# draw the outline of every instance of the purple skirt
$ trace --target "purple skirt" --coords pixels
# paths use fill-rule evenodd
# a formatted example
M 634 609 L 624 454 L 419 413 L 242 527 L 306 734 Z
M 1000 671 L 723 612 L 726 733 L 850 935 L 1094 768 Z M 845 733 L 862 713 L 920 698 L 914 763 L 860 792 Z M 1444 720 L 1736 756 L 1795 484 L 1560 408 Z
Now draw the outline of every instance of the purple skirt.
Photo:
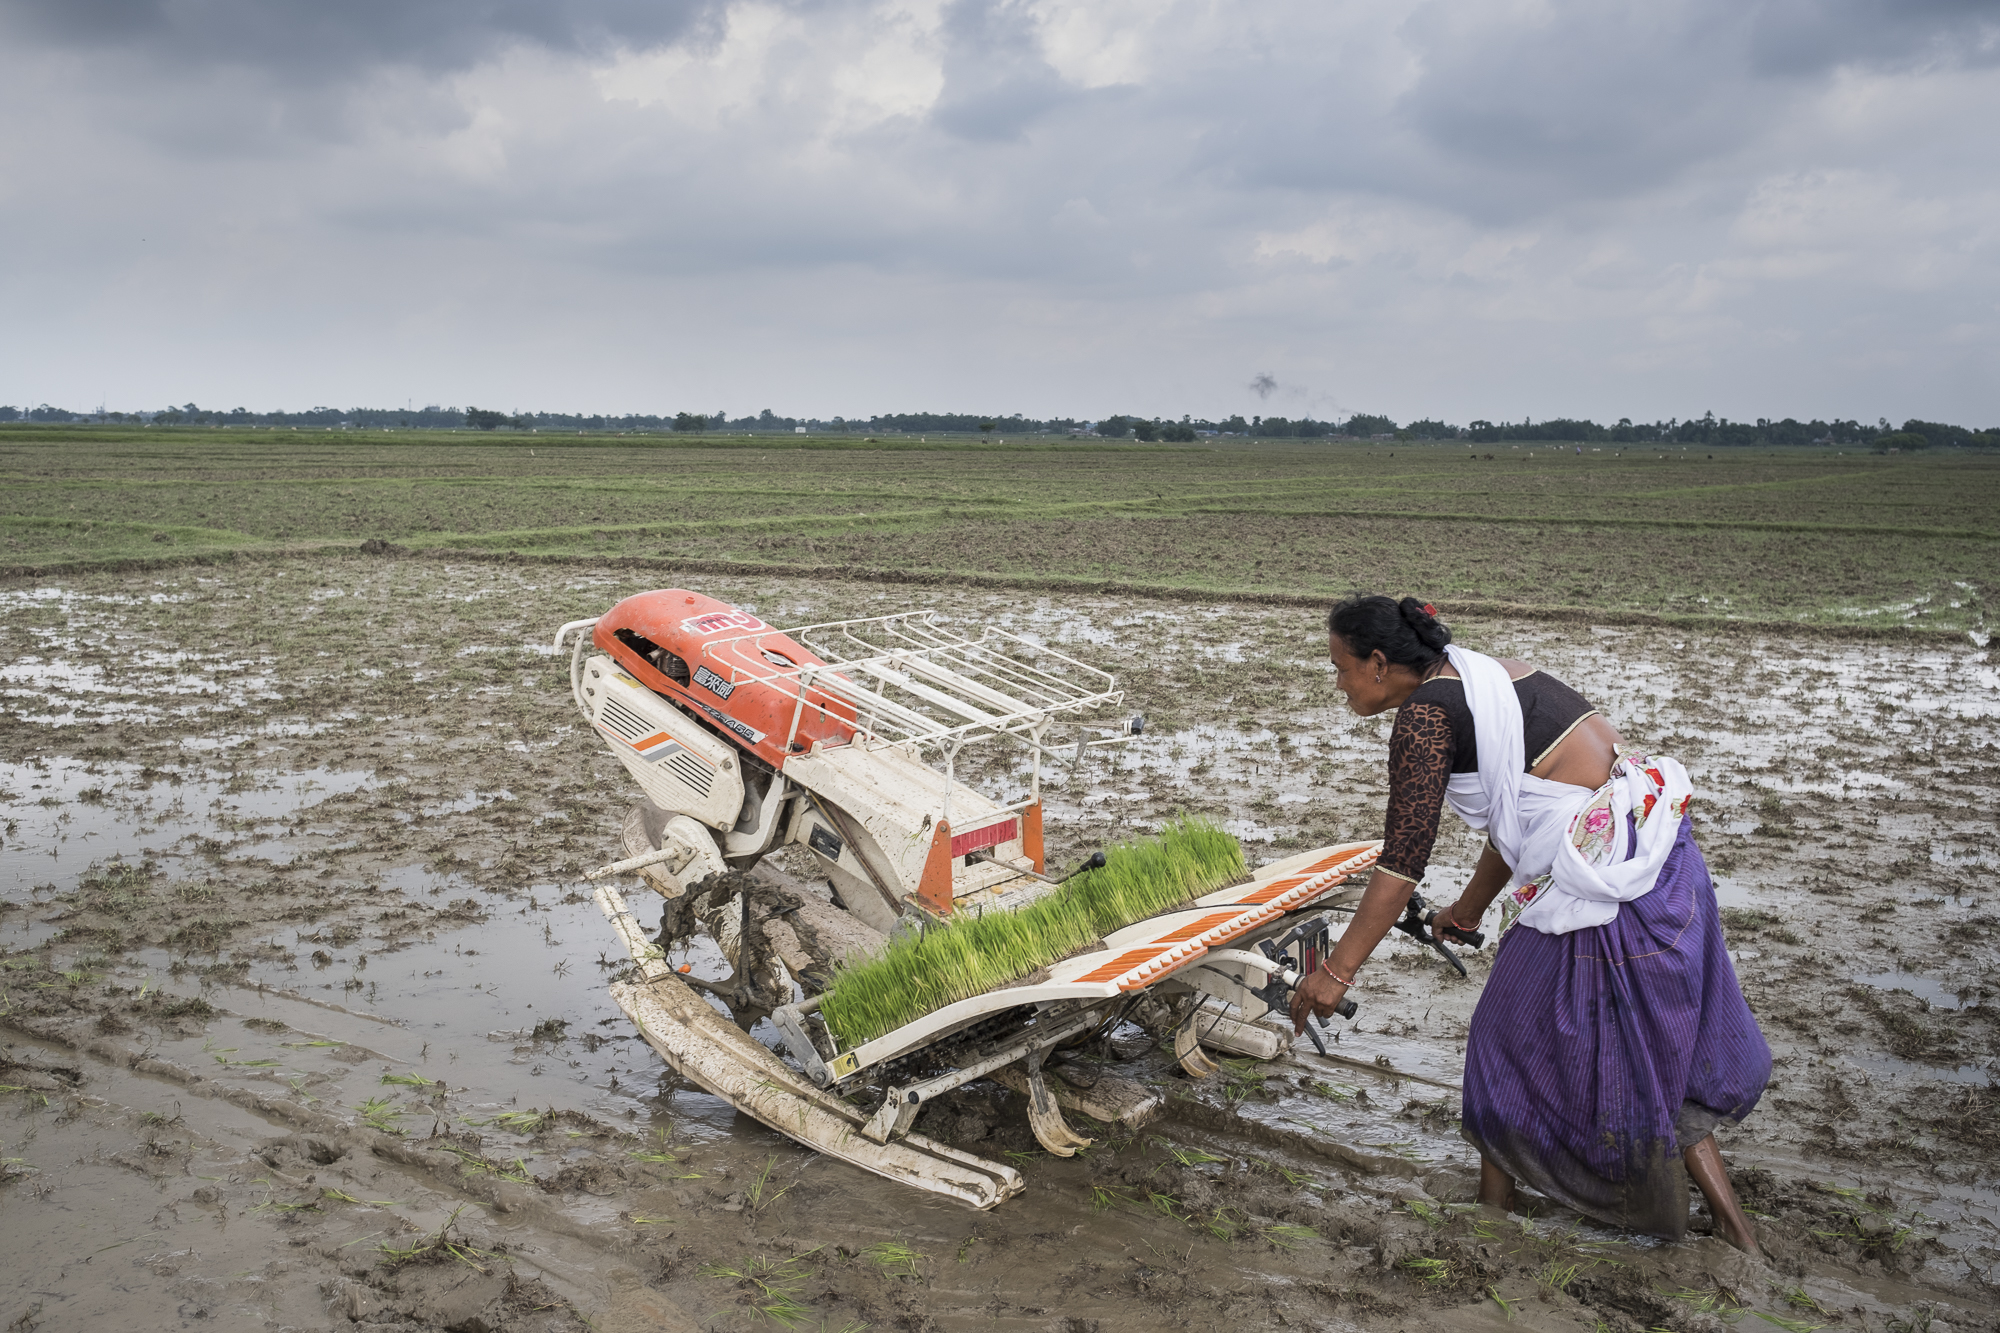
M 1507 930 L 1469 1027 L 1463 1095 L 1463 1134 L 1486 1158 L 1520 1182 L 1561 1204 L 1607 1224 L 1675 1240 L 1684 1233 L 1690 1202 L 1682 1155 L 1720 1123 L 1741 1121 L 1755 1106 L 1771 1072 L 1771 1053 L 1741 992 L 1722 935 L 1713 884 L 1686 819 L 1652 892 L 1621 907 L 1612 924 L 1553 937 L 1522 926 Z

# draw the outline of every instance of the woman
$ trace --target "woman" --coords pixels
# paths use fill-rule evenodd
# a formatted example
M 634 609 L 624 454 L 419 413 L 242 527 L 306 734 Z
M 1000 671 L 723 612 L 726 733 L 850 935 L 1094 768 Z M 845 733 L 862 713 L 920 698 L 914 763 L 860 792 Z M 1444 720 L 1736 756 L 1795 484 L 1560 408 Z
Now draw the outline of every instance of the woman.
M 1622 750 L 1618 731 L 1571 688 L 1527 664 L 1456 648 L 1432 606 L 1357 594 L 1334 607 L 1329 618 L 1331 657 L 1349 706 L 1362 717 L 1394 709 L 1385 847 L 1353 920 L 1318 973 L 1302 982 L 1291 1005 L 1295 1025 L 1332 1013 L 1423 877 L 1445 802 L 1489 840 L 1461 896 L 1436 916 L 1439 928 L 1470 930 L 1504 890 L 1522 910 L 1502 941 L 1467 1035 L 1462 1131 L 1482 1155 L 1479 1202 L 1512 1208 L 1516 1181 L 1599 1221 L 1675 1240 L 1685 1232 L 1689 1174 L 1709 1199 L 1719 1235 L 1749 1253 L 1759 1252 L 1709 1131 L 1751 1112 L 1770 1074 L 1770 1052 L 1740 992 L 1721 934 L 1713 888 L 1686 813 L 1691 785 L 1678 762 Z

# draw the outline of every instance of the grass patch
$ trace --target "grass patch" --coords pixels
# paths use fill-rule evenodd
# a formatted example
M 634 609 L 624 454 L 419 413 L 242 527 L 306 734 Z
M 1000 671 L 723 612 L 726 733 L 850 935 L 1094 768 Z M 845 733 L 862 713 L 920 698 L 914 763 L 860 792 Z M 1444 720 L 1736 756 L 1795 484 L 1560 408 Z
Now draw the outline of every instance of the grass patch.
M 573 436 L 86 427 L 18 423 L 0 428 L 0 474 L 9 483 L 10 513 L 0 516 L 0 557 L 12 564 L 214 561 L 386 539 L 405 552 L 506 552 L 567 558 L 722 562 L 750 569 L 831 569 L 1033 580 L 1031 586 L 1096 588 L 1108 579 L 1220 595 L 1257 592 L 1330 597 L 1362 585 L 1420 590 L 1443 606 L 1468 601 L 1872 626 L 1904 624 L 1963 630 L 1987 623 L 1981 589 L 1995 586 L 2000 458 L 1953 450 L 1884 458 L 1813 449 L 1488 446 L 1235 440 L 1163 449 L 1049 438 L 970 440 Z M 1457 559 L 1441 567 L 1410 527 L 1449 529 Z
M 1105 867 L 1079 875 L 1060 890 L 1017 912 L 988 912 L 892 940 L 881 955 L 839 971 L 820 1008 L 830 1030 L 849 1048 L 873 1039 L 947 1005 L 988 992 L 1074 954 L 1120 928 L 1174 908 L 1225 885 L 1244 874 L 1243 852 L 1233 837 L 1217 826 L 1199 818 L 1183 817 L 1170 823 L 1160 836 L 1143 838 L 1109 849 Z

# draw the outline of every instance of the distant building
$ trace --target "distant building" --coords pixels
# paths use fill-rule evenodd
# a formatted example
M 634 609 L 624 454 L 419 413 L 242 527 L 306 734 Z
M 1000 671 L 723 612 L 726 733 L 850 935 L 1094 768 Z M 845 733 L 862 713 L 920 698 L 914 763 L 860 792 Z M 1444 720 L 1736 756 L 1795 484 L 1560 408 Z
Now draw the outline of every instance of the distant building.
M 808 434 L 806 426 L 796 426 L 794 429 L 795 434 Z

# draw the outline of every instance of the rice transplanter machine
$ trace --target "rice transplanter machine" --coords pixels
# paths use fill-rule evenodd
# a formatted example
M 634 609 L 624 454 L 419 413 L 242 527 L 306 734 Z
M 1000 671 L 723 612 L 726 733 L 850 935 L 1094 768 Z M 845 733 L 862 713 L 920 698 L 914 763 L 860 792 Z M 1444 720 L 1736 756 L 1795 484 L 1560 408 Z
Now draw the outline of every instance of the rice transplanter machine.
M 818 1006 L 839 967 L 878 954 L 897 931 L 946 928 L 972 914 L 1017 911 L 1059 890 L 1044 853 L 1043 761 L 1073 768 L 1092 747 L 1125 744 L 1142 731 L 1142 720 L 1114 721 L 1124 697 L 1112 675 L 1000 626 L 963 627 L 929 611 L 776 629 L 748 611 L 690 590 L 637 593 L 596 618 L 562 625 L 554 644 L 569 647 L 573 701 L 644 795 L 623 821 L 623 858 L 593 873 L 599 902 L 636 964 L 611 992 L 648 1041 L 679 1073 L 780 1133 L 867 1170 L 987 1208 L 1025 1187 L 1018 1171 L 924 1136 L 912 1124 L 927 1100 L 983 1077 L 1026 1093 L 1033 1132 L 1051 1153 L 1068 1155 L 1087 1142 L 1064 1121 L 1063 1108 L 1134 1125 L 1156 1110 L 1160 1097 L 1135 1081 L 1107 1077 L 1082 1090 L 1044 1072 L 1048 1054 L 1131 1020 L 1171 1045 L 1190 1075 L 1214 1071 L 1202 1045 L 1268 1059 L 1290 1047 L 1289 1027 L 1263 1021 L 1331 937 L 1332 909 L 1351 908 L 1380 843 L 1358 842 L 1296 854 L 1168 912 L 1133 923 L 1040 970 L 860 1040 L 836 1036 Z M 977 791 L 956 776 L 967 746 L 1013 745 L 1027 755 L 1026 795 L 1007 802 Z M 723 981 L 701 980 L 667 962 L 667 950 L 700 933 L 714 940 L 733 970 Z M 803 849 L 826 895 L 789 877 L 747 872 L 784 845 Z M 635 874 L 663 901 L 659 936 L 649 936 L 613 880 Z M 745 1030 L 767 1016 L 781 1038 L 773 1050 Z

